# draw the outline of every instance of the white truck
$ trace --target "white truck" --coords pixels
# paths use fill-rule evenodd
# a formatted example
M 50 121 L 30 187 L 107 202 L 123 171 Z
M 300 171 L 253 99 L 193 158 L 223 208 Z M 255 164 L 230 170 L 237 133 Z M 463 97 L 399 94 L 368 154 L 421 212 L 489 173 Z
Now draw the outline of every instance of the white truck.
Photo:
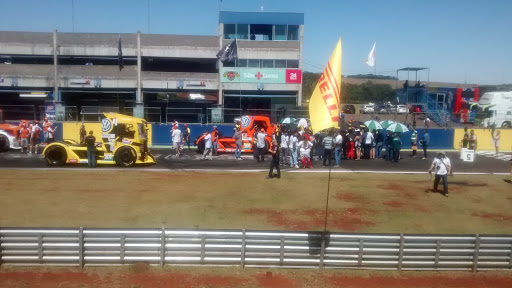
M 493 124 L 497 127 L 506 128 L 512 128 L 512 91 L 507 92 L 488 92 L 482 95 L 482 96 L 479 100 L 478 105 L 483 108 L 483 110 L 488 112 L 484 121 L 484 125 L 488 126 Z

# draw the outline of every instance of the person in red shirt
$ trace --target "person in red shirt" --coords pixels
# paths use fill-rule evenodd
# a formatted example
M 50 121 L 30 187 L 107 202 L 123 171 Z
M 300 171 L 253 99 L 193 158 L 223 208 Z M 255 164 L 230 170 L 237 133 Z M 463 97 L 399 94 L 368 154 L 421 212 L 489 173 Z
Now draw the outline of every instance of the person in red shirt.
M 28 129 L 26 124 L 23 124 L 21 130 L 19 131 L 20 139 L 20 145 L 22 148 L 22 153 L 28 152 L 28 140 L 30 137 L 30 132 L 32 132 Z
M 41 128 L 38 123 L 38 121 L 35 121 L 35 123 L 32 127 L 31 132 L 31 145 L 30 149 L 32 154 L 37 153 L 38 144 L 39 144 L 40 133 L 42 129 Z

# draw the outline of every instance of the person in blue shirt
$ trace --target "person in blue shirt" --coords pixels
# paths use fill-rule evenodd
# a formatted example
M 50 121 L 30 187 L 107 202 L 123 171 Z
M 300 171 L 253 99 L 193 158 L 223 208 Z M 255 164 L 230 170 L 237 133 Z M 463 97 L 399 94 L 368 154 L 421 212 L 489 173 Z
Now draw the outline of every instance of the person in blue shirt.
M 384 140 L 384 135 L 382 130 L 377 130 L 375 138 L 376 148 L 375 158 L 379 160 L 382 156 L 382 151 Z
M 422 145 L 424 154 L 422 159 L 424 160 L 428 158 L 427 153 L 428 146 L 430 142 L 430 136 L 427 129 L 425 129 L 422 137 L 421 144 Z

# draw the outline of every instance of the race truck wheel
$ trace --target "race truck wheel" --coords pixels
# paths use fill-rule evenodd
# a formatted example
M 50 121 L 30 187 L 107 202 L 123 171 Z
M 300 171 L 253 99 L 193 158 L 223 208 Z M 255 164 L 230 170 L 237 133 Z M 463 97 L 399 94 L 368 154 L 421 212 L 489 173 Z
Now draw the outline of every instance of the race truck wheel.
M 204 139 L 202 139 L 198 142 L 197 146 L 198 152 L 202 154 L 204 151 L 205 147 L 205 143 Z
M 506 129 L 511 128 L 511 123 L 507 121 L 503 123 L 501 127 L 501 128 Z
M 52 166 L 62 166 L 66 163 L 67 157 L 67 153 L 65 149 L 63 147 L 59 146 L 55 146 L 48 148 L 48 149 L 45 153 L 45 159 L 47 163 L 47 165 Z
M 121 147 L 115 152 L 114 159 L 117 165 L 121 167 L 129 167 L 134 165 L 137 159 L 137 155 L 135 150 L 132 148 L 128 146 L 124 146 L 122 147 Z
M 0 135 L 0 152 L 4 152 L 8 151 L 10 146 L 9 145 L 9 141 L 8 137 L 4 135 Z

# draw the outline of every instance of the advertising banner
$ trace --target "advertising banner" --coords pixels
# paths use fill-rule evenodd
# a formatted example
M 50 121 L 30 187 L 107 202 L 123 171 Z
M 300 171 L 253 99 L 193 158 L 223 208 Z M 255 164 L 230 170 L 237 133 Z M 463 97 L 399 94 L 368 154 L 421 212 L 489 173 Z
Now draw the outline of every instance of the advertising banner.
M 292 69 L 248 68 L 221 68 L 221 82 L 228 83 L 267 83 L 286 84 L 284 83 L 296 84 L 301 83 L 301 70 L 297 69 Z

